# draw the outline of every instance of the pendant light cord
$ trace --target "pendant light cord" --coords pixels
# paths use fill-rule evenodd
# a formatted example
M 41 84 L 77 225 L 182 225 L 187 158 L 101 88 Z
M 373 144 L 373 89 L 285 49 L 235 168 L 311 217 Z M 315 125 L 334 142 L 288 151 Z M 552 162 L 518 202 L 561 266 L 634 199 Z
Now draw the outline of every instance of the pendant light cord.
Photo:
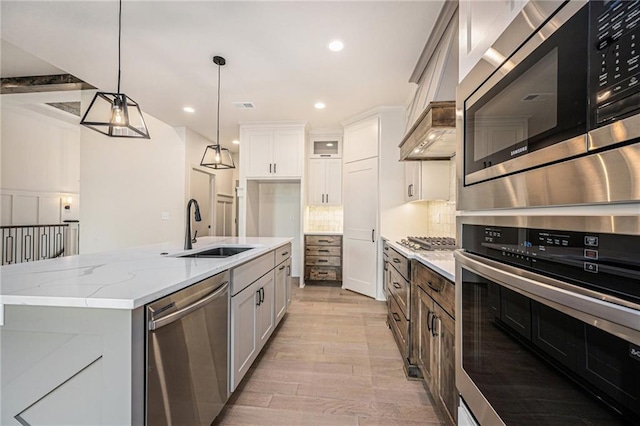
M 118 95 L 120 92 L 121 68 L 121 32 L 122 10 L 122 0 L 119 0 L 119 14 L 118 18 L 119 24 L 118 22 L 119 27 L 118 42 L 118 69 L 117 90 Z
M 218 146 L 218 150 L 220 146 L 220 141 L 219 137 L 220 131 L 220 123 L 219 119 L 220 115 L 220 72 L 221 66 L 222 65 L 218 64 L 218 78 L 217 99 L 217 128 L 216 143 Z

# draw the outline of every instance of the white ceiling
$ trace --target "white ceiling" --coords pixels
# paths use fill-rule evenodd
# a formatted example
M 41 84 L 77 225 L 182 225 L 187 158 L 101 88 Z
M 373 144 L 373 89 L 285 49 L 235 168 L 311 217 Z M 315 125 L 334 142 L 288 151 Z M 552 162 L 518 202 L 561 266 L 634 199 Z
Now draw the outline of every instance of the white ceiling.
M 122 91 L 139 103 L 144 111 L 173 126 L 187 126 L 211 139 L 215 139 L 217 68 L 212 61 L 214 54 L 225 57 L 228 64 L 221 69 L 221 143 L 228 146 L 238 136 L 238 123 L 248 121 L 307 121 L 311 129 L 340 127 L 341 121 L 373 107 L 383 105 L 407 105 L 416 86 L 408 81 L 444 1 L 331 1 L 323 2 L 301 1 L 140 1 L 125 0 L 123 4 L 122 43 Z M 106 91 L 116 91 L 117 63 L 117 21 L 118 3 L 114 1 L 3 1 L 1 5 L 1 38 L 9 43 L 2 42 L 2 76 L 37 75 L 60 69 Z M 329 52 L 326 45 L 334 39 L 343 39 L 346 48 L 340 53 Z M 253 110 L 241 110 L 231 104 L 239 101 L 252 101 L 257 107 Z M 195 114 L 184 113 L 181 108 L 188 105 L 197 109 Z M 313 106 L 316 101 L 325 102 L 326 110 L 316 110 Z

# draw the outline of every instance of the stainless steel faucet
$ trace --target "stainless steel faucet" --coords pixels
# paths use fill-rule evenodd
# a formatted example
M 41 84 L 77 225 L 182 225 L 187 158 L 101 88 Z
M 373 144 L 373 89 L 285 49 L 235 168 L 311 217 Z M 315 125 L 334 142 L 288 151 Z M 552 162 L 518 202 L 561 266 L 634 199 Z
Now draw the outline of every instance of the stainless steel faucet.
M 201 217 L 198 202 L 194 199 L 189 199 L 186 210 L 186 221 L 185 240 L 184 249 L 188 250 L 192 249 L 191 225 L 190 223 L 191 205 L 193 204 L 195 205 L 195 209 L 194 213 L 195 217 L 195 221 L 199 222 L 201 221 Z

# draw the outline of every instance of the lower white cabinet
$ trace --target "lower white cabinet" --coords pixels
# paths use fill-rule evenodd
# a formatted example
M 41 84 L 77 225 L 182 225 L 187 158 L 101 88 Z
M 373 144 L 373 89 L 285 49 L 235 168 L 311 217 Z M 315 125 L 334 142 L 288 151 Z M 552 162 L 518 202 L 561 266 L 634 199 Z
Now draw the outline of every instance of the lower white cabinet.
M 277 326 L 282 318 L 283 318 L 289 304 L 290 296 L 291 266 L 291 261 L 290 258 L 276 267 L 275 274 L 275 325 Z
M 230 370 L 229 391 L 233 392 L 249 369 L 272 334 L 275 328 L 286 312 L 288 304 L 291 270 L 290 243 L 251 262 L 241 265 L 232 271 L 232 287 L 235 293 L 231 296 Z M 274 268 L 277 256 L 280 263 Z

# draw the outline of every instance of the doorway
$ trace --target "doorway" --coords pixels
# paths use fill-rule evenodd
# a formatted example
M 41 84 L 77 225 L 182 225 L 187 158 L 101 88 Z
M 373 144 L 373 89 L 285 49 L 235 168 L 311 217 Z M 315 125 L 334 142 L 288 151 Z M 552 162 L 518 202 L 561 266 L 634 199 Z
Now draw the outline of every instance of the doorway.
M 190 218 L 191 222 L 191 228 L 194 235 L 197 231 L 197 236 L 208 236 L 213 235 L 212 226 L 215 222 L 215 210 L 214 206 L 215 194 L 215 175 L 194 166 L 190 171 L 189 198 L 195 199 L 198 203 L 202 220 L 196 223 L 193 216 Z

